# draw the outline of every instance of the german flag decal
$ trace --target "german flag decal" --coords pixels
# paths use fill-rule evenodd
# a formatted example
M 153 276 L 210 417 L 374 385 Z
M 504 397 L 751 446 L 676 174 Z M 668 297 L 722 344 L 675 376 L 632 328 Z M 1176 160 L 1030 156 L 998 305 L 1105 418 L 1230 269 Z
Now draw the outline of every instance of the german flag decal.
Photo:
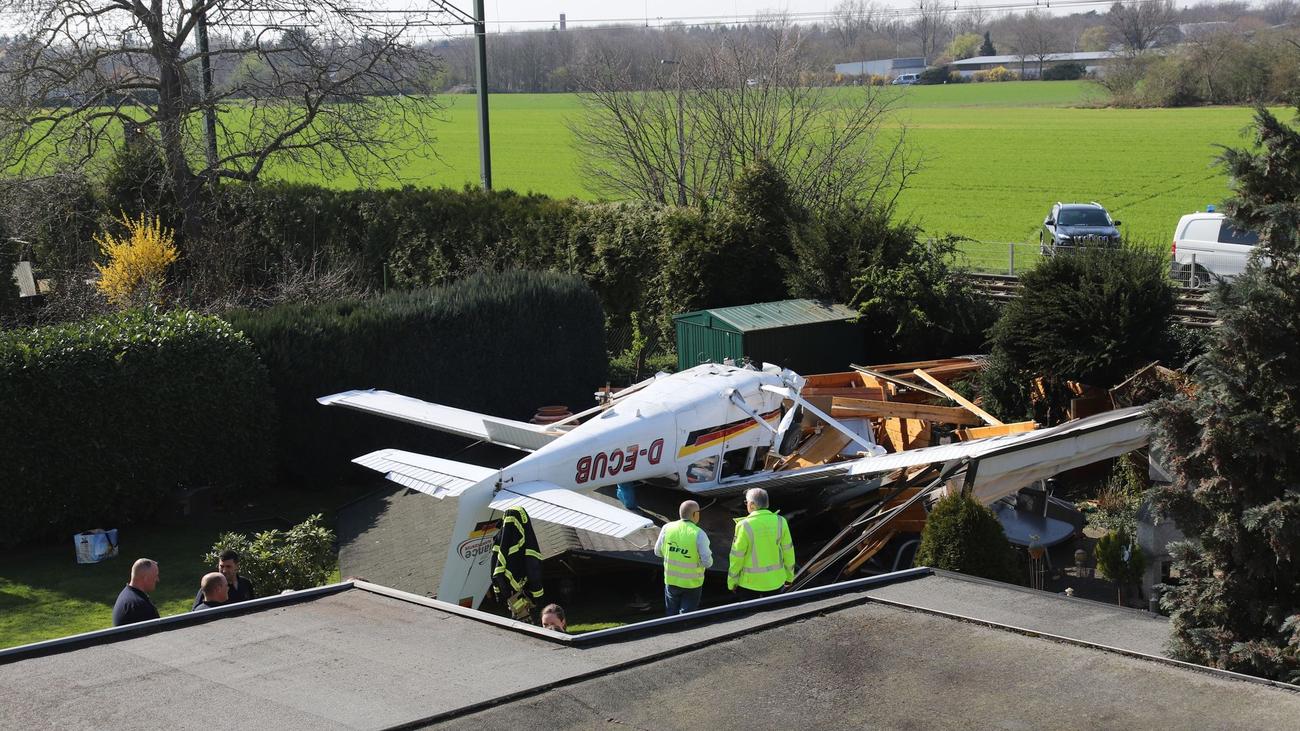
M 490 521 L 478 522 L 469 535 L 470 539 L 494 535 L 500 528 L 501 524 L 500 520 L 488 520 Z
M 749 430 L 758 428 L 758 424 L 750 416 L 746 418 L 722 425 L 693 431 L 687 437 L 682 448 L 679 450 L 678 457 L 687 456 L 717 445 L 724 441 Z M 764 421 L 779 421 L 782 409 L 778 408 L 760 415 Z

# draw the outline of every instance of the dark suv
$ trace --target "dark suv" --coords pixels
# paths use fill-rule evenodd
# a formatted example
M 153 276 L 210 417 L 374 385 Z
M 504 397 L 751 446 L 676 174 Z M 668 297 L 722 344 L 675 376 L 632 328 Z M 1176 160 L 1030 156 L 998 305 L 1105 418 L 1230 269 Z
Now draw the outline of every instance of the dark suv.
M 1118 228 L 1120 221 L 1111 219 L 1106 210 L 1098 202 L 1065 204 L 1057 202 L 1052 208 L 1045 220 L 1040 235 L 1040 250 L 1043 255 L 1052 255 L 1058 246 L 1072 247 L 1101 245 L 1106 246 L 1117 246 L 1122 239 Z

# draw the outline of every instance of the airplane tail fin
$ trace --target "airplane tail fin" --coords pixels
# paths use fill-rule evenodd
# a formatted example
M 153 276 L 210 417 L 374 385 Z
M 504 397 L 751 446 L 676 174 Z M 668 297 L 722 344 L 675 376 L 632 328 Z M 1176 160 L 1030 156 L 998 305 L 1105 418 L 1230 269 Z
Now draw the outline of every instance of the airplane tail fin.
M 354 462 L 385 473 L 387 479 L 437 498 L 456 498 L 457 514 L 437 593 L 440 600 L 477 608 L 486 594 L 491 582 L 491 549 L 499 527 L 498 512 L 517 506 L 523 506 L 534 519 L 621 538 L 654 524 L 649 519 L 603 502 L 587 495 L 544 481 L 501 484 L 496 470 L 394 449 L 385 449 L 357 458 Z

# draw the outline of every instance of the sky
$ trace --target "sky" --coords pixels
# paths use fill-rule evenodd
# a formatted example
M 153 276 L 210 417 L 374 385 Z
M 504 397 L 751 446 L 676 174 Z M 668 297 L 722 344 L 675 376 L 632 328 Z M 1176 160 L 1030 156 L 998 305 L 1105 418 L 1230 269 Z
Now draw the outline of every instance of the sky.
M 569 28 L 617 23 L 656 26 L 677 23 L 689 24 L 738 23 L 776 12 L 786 13 L 797 22 L 826 22 L 842 0 L 484 0 L 489 33 L 525 30 L 542 30 L 557 26 L 560 14 L 565 13 Z M 352 5 L 368 10 L 377 21 L 382 17 L 394 22 L 402 18 L 414 20 L 418 16 L 394 11 L 424 12 L 423 21 L 440 24 L 421 28 L 414 33 L 424 39 L 470 33 L 469 25 L 440 25 L 453 18 L 451 14 L 429 13 L 439 7 L 439 0 L 353 0 Z M 1052 14 L 1096 10 L 1104 12 L 1112 0 L 933 0 L 953 9 L 981 6 L 992 15 L 1012 9 L 1022 11 L 1036 7 Z M 879 10 L 896 12 L 915 10 L 918 0 L 870 0 Z M 0 11 L 0 32 L 12 33 L 18 30 L 11 13 Z M 474 0 L 450 0 L 450 4 L 467 15 L 473 12 Z M 1176 5 L 1193 4 L 1187 0 L 1176 0 Z
M 560 13 L 566 13 L 568 27 L 616 23 L 628 23 L 656 26 L 674 22 L 697 24 L 741 22 L 772 11 L 788 13 L 795 21 L 827 21 L 841 0 L 485 0 L 489 33 L 516 30 L 546 29 L 557 25 Z M 1113 0 L 938 0 L 949 8 L 980 5 L 995 15 L 1001 8 L 1022 11 L 1036 7 L 1051 14 L 1107 9 Z M 918 0 L 872 0 L 876 7 L 885 10 L 915 9 Z M 433 4 L 416 0 L 379 0 L 380 4 L 390 7 L 429 7 Z M 469 13 L 473 13 L 473 0 L 452 0 L 453 5 Z M 1176 0 L 1175 5 L 1193 4 L 1185 0 Z M 448 29 L 452 33 L 465 32 L 455 29 Z

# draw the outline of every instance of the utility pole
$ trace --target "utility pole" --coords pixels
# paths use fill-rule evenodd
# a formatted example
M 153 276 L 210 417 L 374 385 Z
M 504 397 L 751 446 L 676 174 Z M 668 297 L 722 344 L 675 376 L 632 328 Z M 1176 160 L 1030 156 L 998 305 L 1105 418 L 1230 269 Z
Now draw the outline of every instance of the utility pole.
M 195 27 L 198 47 L 200 54 L 202 88 L 204 104 L 205 136 L 205 148 L 207 161 L 210 168 L 214 168 L 218 160 L 217 151 L 215 110 L 212 99 L 213 83 L 206 17 L 206 0 L 194 0 L 194 9 L 197 14 Z
M 492 190 L 490 147 L 486 47 L 486 32 L 484 0 L 475 0 L 474 24 L 476 44 L 477 93 L 481 175 L 483 190 Z

